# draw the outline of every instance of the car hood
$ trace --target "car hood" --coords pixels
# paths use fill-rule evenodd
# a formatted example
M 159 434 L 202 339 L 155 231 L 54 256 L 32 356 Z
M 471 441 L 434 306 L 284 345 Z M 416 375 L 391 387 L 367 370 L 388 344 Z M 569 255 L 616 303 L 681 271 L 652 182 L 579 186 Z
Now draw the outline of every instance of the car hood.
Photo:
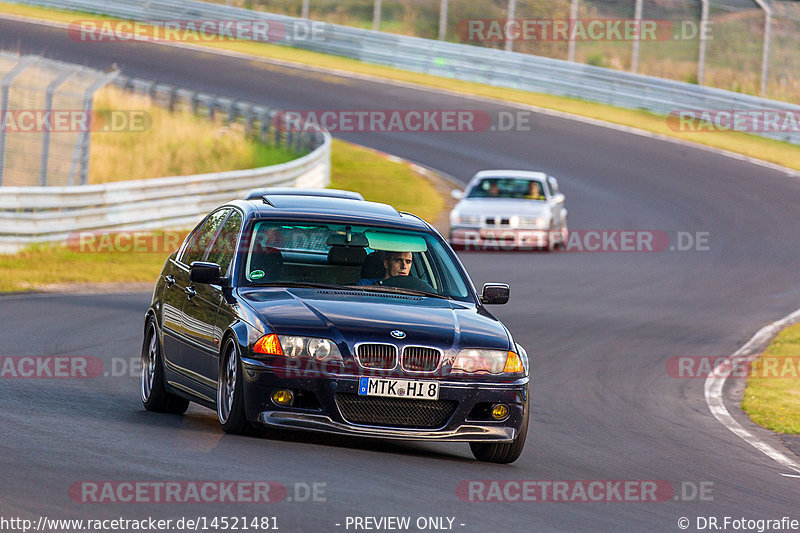
M 467 347 L 491 348 L 505 350 L 510 349 L 510 340 L 507 330 L 498 320 L 487 314 L 482 314 L 475 305 L 444 299 L 358 291 L 302 288 L 256 288 L 239 290 L 243 301 L 254 309 L 270 329 L 277 333 L 326 337 L 338 342 L 345 342 L 351 352 L 355 343 L 376 342 L 433 346 L 446 350 Z M 398 341 L 390 333 L 396 330 L 404 332 L 406 337 Z
M 531 216 L 538 216 L 548 213 L 550 209 L 548 204 L 543 201 L 537 201 L 522 199 L 500 199 L 492 198 L 490 199 L 481 198 L 467 199 L 460 201 L 453 209 L 463 215 L 467 214 L 480 215 L 504 215 L 515 214 Z

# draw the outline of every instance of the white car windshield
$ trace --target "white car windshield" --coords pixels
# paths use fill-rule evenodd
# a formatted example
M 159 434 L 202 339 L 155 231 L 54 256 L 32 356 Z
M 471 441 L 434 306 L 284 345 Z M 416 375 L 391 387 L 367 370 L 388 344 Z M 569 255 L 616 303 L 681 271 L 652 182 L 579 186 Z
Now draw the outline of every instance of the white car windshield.
M 487 178 L 478 182 L 472 187 L 467 195 L 467 198 L 495 198 L 516 199 L 545 200 L 544 186 L 542 182 L 537 180 L 514 178 Z

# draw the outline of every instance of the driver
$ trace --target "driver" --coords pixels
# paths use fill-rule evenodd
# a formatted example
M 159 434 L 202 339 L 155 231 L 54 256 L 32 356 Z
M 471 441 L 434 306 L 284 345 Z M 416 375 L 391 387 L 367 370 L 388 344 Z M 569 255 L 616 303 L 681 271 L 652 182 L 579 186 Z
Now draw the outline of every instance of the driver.
M 528 199 L 541 200 L 546 200 L 542 192 L 541 187 L 538 181 L 533 181 L 533 180 L 529 182 L 529 189 L 527 195 L 524 197 Z
M 413 260 L 412 252 L 396 252 L 386 251 L 384 261 L 385 274 L 383 278 L 365 279 L 360 279 L 355 285 L 368 285 L 381 284 L 380 282 L 391 277 L 400 276 L 409 276 L 411 267 Z

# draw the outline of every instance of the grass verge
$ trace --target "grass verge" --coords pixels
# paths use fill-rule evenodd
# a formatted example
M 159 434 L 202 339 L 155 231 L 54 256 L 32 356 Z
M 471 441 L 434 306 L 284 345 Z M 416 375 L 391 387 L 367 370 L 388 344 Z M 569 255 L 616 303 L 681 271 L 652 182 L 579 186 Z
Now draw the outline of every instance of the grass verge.
M 780 165 L 800 170 L 800 147 L 747 134 L 734 132 L 681 132 L 672 130 L 667 124 L 665 117 L 647 112 L 610 107 L 606 105 L 569 98 L 496 87 L 472 82 L 467 82 L 360 62 L 356 60 L 278 45 L 245 41 L 229 42 L 204 42 L 196 44 L 262 57 L 315 66 L 324 65 L 325 68 L 375 76 L 387 79 L 540 107 L 601 120 L 721 149 L 768 161 Z M 0 3 L 0 9 L 7 13 L 68 23 L 78 20 L 83 14 L 46 8 Z M 269 70 L 277 67 L 254 62 L 253 67 Z M 92 14 L 83 18 L 113 19 Z
M 154 252 L 109 251 L 113 246 L 97 246 L 98 252 L 80 251 L 77 246 L 71 248 L 61 245 L 35 245 L 13 255 L 0 255 L 0 292 L 12 292 L 37 289 L 65 283 L 152 282 L 156 279 L 170 250 Z M 400 210 L 411 212 L 427 220 L 433 220 L 445 206 L 445 199 L 432 182 L 419 174 L 407 163 L 393 161 L 372 150 L 334 139 L 333 147 L 331 187 L 358 191 L 368 200 L 390 203 Z M 127 240 L 122 246 L 131 246 Z M 177 238 L 171 242 L 180 242 Z
M 234 123 L 227 125 L 220 120 L 213 121 L 193 114 L 188 110 L 169 111 L 152 103 L 148 97 L 124 92 L 111 85 L 100 90 L 95 99 L 95 111 L 102 115 L 113 112 L 129 111 L 144 119 L 137 122 L 137 126 L 118 131 L 93 131 L 89 179 L 90 184 L 165 176 L 175 176 L 254 168 L 287 162 L 299 156 L 283 146 L 266 145 L 247 136 L 242 125 Z
M 742 400 L 742 409 L 758 424 L 768 429 L 785 434 L 800 434 L 800 323 L 785 329 L 774 339 L 759 358 L 753 365 Z

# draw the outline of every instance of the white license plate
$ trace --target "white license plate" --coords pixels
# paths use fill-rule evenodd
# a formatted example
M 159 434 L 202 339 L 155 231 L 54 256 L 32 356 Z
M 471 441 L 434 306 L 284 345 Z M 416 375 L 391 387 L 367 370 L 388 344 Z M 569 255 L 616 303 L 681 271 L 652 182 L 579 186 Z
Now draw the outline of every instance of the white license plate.
M 435 381 L 425 381 L 383 378 L 365 377 L 360 377 L 359 384 L 358 394 L 362 396 L 376 396 L 428 400 L 437 400 L 439 396 L 439 383 Z

